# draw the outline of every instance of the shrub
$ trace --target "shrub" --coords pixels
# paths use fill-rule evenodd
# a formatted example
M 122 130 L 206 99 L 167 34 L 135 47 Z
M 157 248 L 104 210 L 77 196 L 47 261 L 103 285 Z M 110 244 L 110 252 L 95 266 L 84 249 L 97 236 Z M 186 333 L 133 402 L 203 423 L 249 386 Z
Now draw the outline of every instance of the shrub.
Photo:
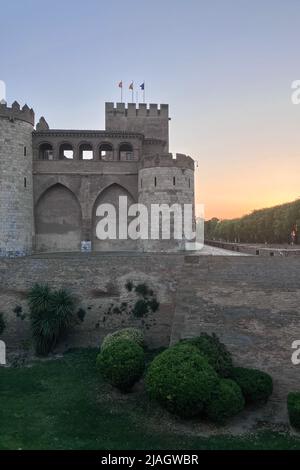
M 140 295 L 145 298 L 150 295 L 153 295 L 153 291 L 151 291 L 145 283 L 140 283 L 142 284 L 138 284 L 135 288 L 135 292 L 139 295 Z
M 292 392 L 288 394 L 287 401 L 287 405 L 290 424 L 297 430 L 300 430 L 300 392 Z
M 28 299 L 29 307 L 31 312 L 39 313 L 43 313 L 46 310 L 48 310 L 51 297 L 51 292 L 49 286 L 46 284 L 35 284 L 30 290 L 28 294 Z
M 136 301 L 132 310 L 132 313 L 134 317 L 139 318 L 143 317 L 147 315 L 149 311 L 148 306 L 148 301 L 143 299 L 140 299 Z
M 255 369 L 236 367 L 232 371 L 231 377 L 240 387 L 247 403 L 255 403 L 266 402 L 272 393 L 273 389 L 273 382 L 271 376 L 264 372 L 259 370 Z
M 146 388 L 151 398 L 155 399 L 169 411 L 183 417 L 190 417 L 199 414 L 210 400 L 212 392 L 216 386 L 219 380 L 217 374 L 209 364 L 206 358 L 199 353 L 195 348 L 188 345 L 183 345 L 179 348 L 175 346 L 164 351 L 157 356 L 151 363 L 146 376 Z
M 101 351 L 102 351 L 107 347 L 111 345 L 112 343 L 121 339 L 127 339 L 134 342 L 140 346 L 143 347 L 144 341 L 144 337 L 142 331 L 136 328 L 125 328 L 120 330 L 119 330 L 107 335 L 104 339 L 101 345 Z
M 139 380 L 143 373 L 145 365 L 144 351 L 139 345 L 134 342 L 127 339 L 119 339 L 109 345 L 97 355 L 97 367 L 105 379 L 112 385 L 125 392 L 131 388 L 137 380 Z
M 219 383 L 213 392 L 210 400 L 206 408 L 207 415 L 212 421 L 216 423 L 223 424 L 230 418 L 242 411 L 245 405 L 245 400 L 242 393 L 241 389 L 237 383 L 230 379 L 221 379 Z
M 6 323 L 4 319 L 3 313 L 0 312 L 0 335 L 2 335 L 6 327 Z
M 47 355 L 55 346 L 67 329 L 74 321 L 74 314 L 75 300 L 69 292 L 63 289 L 55 291 L 51 291 L 47 285 L 41 285 L 37 284 L 29 291 L 28 298 L 30 313 L 31 328 L 36 352 L 39 355 Z
M 221 377 L 229 377 L 233 366 L 232 358 L 230 353 L 224 344 L 220 342 L 218 338 L 215 334 L 209 335 L 205 333 L 201 333 L 200 336 L 194 338 L 183 340 L 180 344 L 184 343 L 192 345 L 196 347 L 207 359 L 209 363 L 216 371 Z

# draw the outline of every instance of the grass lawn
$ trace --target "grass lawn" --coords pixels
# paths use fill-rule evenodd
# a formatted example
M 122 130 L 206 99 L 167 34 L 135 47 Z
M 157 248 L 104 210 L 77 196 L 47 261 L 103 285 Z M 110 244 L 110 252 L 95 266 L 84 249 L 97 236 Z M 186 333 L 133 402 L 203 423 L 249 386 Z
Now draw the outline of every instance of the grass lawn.
M 0 368 L 0 449 L 143 449 L 296 449 L 300 449 L 300 440 L 287 434 L 268 432 L 262 432 L 248 436 L 234 437 L 221 435 L 204 438 L 178 430 L 176 426 L 176 418 L 171 418 L 155 404 L 149 402 L 142 390 L 126 395 L 121 394 L 102 381 L 96 372 L 95 361 L 97 351 L 93 349 L 71 351 L 60 359 L 34 362 L 31 366 L 19 368 Z M 188 427 L 188 423 L 183 424 Z

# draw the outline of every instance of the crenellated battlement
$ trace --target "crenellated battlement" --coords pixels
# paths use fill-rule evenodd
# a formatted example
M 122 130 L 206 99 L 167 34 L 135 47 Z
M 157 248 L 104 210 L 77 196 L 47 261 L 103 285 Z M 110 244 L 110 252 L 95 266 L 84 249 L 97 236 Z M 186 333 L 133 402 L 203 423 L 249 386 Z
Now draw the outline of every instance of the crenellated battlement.
M 1 102 L 0 105 L 0 117 L 3 118 L 7 118 L 11 121 L 18 120 L 24 121 L 34 126 L 35 119 L 35 115 L 33 109 L 28 107 L 27 103 L 21 108 L 19 103 L 17 101 L 13 101 L 15 102 L 9 107 L 6 102 Z
M 116 103 L 116 105 L 112 102 L 105 102 L 106 113 L 115 115 L 122 115 L 126 117 L 159 117 L 168 118 L 169 112 L 169 108 L 168 104 L 151 104 L 141 103 L 137 104 L 133 103 L 128 103 L 127 106 L 123 103 Z
M 166 104 L 150 104 L 142 103 L 138 104 L 132 103 L 124 104 L 126 103 L 119 103 L 107 102 L 105 105 L 105 113 L 106 131 L 114 131 L 135 132 L 143 134 L 146 139 L 157 139 L 164 142 L 163 152 L 169 152 L 169 106 Z
M 194 161 L 191 157 L 184 154 L 176 153 L 175 158 L 173 158 L 173 153 L 167 153 L 165 154 L 160 154 L 145 156 L 142 163 L 142 168 L 161 167 L 176 167 L 184 169 L 189 169 L 194 170 Z

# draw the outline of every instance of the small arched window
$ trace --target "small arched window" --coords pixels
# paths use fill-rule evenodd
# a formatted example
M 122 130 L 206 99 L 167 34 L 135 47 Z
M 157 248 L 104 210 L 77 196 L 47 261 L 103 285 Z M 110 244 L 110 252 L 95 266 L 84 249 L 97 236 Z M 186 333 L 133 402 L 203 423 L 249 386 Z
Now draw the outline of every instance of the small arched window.
M 100 145 L 99 150 L 99 159 L 105 161 L 109 161 L 113 160 L 113 147 L 111 144 L 107 143 L 104 143 Z
M 130 161 L 134 160 L 134 154 L 132 145 L 128 143 L 123 143 L 125 144 L 121 144 L 119 148 L 119 160 L 122 161 Z
M 48 143 L 45 143 L 40 145 L 39 150 L 38 159 L 41 160 L 53 160 L 53 149 L 52 145 Z M 26 146 L 24 149 L 24 155 L 25 157 L 25 152 Z
M 79 159 L 82 160 L 89 160 L 93 159 L 93 148 L 91 144 L 87 143 L 84 143 L 80 145 L 79 150 Z
M 62 160 L 72 160 L 74 157 L 74 152 L 73 147 L 72 145 L 68 143 L 63 143 L 65 144 L 61 144 L 59 150 L 59 159 Z

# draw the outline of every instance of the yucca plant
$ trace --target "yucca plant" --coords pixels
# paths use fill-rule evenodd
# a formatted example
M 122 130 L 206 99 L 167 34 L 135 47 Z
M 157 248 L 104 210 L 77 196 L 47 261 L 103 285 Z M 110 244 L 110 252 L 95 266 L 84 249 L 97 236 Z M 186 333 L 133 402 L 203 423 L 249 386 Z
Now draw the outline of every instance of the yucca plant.
M 32 334 L 34 341 L 36 353 L 39 355 L 46 355 L 51 352 L 62 336 L 74 321 L 75 301 L 74 297 L 66 290 L 62 289 L 52 292 L 48 285 L 35 284 L 29 292 L 28 297 Z
M 51 290 L 47 284 L 35 284 L 30 290 L 28 294 L 28 301 L 31 314 L 33 312 L 38 315 L 38 314 L 48 310 L 51 297 Z

